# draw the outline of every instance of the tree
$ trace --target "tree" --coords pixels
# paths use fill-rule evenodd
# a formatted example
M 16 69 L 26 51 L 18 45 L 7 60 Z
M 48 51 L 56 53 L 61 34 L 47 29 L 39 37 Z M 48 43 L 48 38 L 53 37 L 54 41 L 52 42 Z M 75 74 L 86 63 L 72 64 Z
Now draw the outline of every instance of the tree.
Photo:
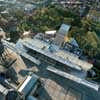
M 84 28 L 85 32 L 90 31 L 91 31 L 92 20 L 90 19 L 85 18 L 81 21 L 82 23 L 82 27 Z

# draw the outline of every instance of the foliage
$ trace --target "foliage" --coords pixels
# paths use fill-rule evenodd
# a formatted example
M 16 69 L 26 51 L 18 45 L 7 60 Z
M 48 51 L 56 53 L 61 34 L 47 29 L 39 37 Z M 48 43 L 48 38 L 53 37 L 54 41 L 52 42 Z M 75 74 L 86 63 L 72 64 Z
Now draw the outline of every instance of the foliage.
M 71 31 L 69 32 L 69 36 L 72 37 L 74 37 L 77 41 L 80 47 L 80 49 L 81 47 L 84 53 L 85 54 L 89 56 L 91 58 L 95 58 L 93 57 L 97 58 L 97 56 L 100 57 L 100 38 L 98 36 L 100 33 L 99 34 L 100 30 L 99 27 L 100 23 L 97 23 L 91 20 L 91 19 L 84 18 L 80 21 L 82 22 L 81 25 L 82 23 L 81 27 L 77 27 L 77 26 L 72 27 Z
M 50 6 L 45 8 L 35 10 L 31 15 L 25 15 L 25 13 L 21 11 L 17 10 L 13 12 L 13 19 L 17 19 L 17 24 L 14 24 L 17 27 L 15 31 L 10 30 L 9 32 L 9 27 L 12 27 L 14 25 L 4 16 L 0 16 L 0 27 L 1 25 L 4 29 L 10 33 L 10 37 L 12 38 L 12 41 L 16 41 L 16 39 L 17 39 L 21 36 L 24 31 L 26 31 L 30 30 L 37 33 L 38 32 L 43 32 L 49 30 L 58 30 L 62 23 L 69 24 L 72 26 L 70 31 L 69 33 L 69 37 L 74 37 L 77 41 L 79 44 L 80 48 L 82 48 L 85 54 L 86 54 L 90 57 L 100 57 L 100 23 L 95 22 L 92 20 L 88 18 L 85 18 L 85 17 L 81 19 L 78 15 L 71 10 L 69 9 L 64 9 L 59 6 L 60 7 L 57 7 L 53 5 Z M 16 23 L 16 21 L 14 22 Z
M 29 28 L 35 32 L 43 32 L 47 30 L 53 29 L 57 29 L 57 31 L 62 23 L 69 24 L 73 25 L 74 27 L 74 25 L 79 26 L 80 22 L 79 23 L 78 25 L 77 21 L 80 21 L 80 18 L 76 15 L 71 12 L 72 11 L 61 9 L 63 8 L 58 8 L 54 6 L 51 7 L 50 5 L 49 7 L 36 10 L 32 15 L 33 16 L 26 16 L 24 20 L 23 18 L 23 22 L 22 20 L 20 24 L 19 22 L 19 30 L 23 31 L 27 29 L 25 28 Z

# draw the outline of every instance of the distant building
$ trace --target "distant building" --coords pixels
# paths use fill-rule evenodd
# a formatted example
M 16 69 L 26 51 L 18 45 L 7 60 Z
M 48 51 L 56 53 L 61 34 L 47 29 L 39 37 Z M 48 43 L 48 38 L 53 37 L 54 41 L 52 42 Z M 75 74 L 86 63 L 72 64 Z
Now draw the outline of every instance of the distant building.
M 77 0 L 55 0 L 56 4 L 57 2 L 65 7 L 72 8 L 74 8 L 76 6 L 77 7 L 83 3 Z

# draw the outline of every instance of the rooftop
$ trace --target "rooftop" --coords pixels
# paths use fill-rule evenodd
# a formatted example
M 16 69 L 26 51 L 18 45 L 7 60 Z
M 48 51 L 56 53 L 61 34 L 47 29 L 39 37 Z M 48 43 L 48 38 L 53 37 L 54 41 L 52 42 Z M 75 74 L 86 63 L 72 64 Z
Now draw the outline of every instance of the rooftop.
M 78 58 L 79 57 L 71 53 L 66 51 L 59 48 L 59 46 L 52 44 L 52 45 L 48 43 L 38 39 L 34 39 L 26 38 L 25 39 L 21 41 L 23 45 L 42 54 L 51 58 L 64 64 L 72 68 L 80 70 L 84 70 L 87 71 L 93 67 L 93 65 L 89 63 Z
M 60 34 L 67 35 L 69 30 L 71 27 L 70 25 L 62 24 L 58 32 Z
M 32 87 L 33 89 L 38 79 L 38 76 L 37 76 L 33 74 L 32 76 L 28 76 L 21 86 L 19 87 L 18 92 L 22 93 L 25 97 L 26 96 L 29 95 L 32 89 Z
M 87 100 L 91 99 L 96 100 L 94 99 L 99 100 L 98 98 L 100 97 L 99 89 L 100 85 L 90 80 L 88 80 L 86 79 L 87 71 L 91 69 L 93 66 L 93 65 L 84 60 L 81 60 L 77 55 L 70 52 L 66 50 L 60 46 L 54 43 L 49 39 L 43 37 L 43 34 L 38 34 L 33 37 L 29 38 L 18 39 L 20 40 L 15 44 L 9 42 L 5 40 L 2 40 L 3 44 L 7 47 L 5 48 L 9 48 L 14 51 L 13 57 L 13 59 L 16 54 L 21 55 L 21 57 L 17 56 L 15 57 L 18 59 L 17 62 L 13 65 L 16 73 L 12 73 L 17 75 L 17 80 L 21 83 L 19 87 L 17 86 L 16 85 L 16 90 L 18 87 L 18 91 L 26 96 L 29 95 L 31 90 L 36 82 L 38 78 L 38 77 L 34 76 L 34 75 L 26 77 L 29 73 L 30 72 L 34 73 L 39 76 L 39 78 L 41 85 L 33 96 L 38 98 L 38 100 L 58 100 L 58 98 L 61 100 Z M 57 33 L 60 34 L 59 37 L 62 36 L 62 44 L 63 42 L 64 36 L 68 34 L 68 30 L 71 28 L 66 27 L 66 29 L 64 28 L 66 25 L 62 28 L 65 30 Z M 59 29 L 62 30 L 64 30 L 63 29 Z M 21 58 L 22 56 L 23 60 Z M 53 67 L 51 66 L 52 64 L 53 66 Z M 47 67 L 50 66 L 52 67 Z M 17 67 L 16 65 L 17 63 Z
M 59 97 L 62 100 L 78 100 L 76 99 L 83 100 L 99 100 L 100 94 L 99 96 L 99 92 L 95 91 L 91 88 L 85 86 L 77 83 L 76 82 L 65 78 L 50 72 L 47 69 L 47 63 L 44 61 L 42 61 L 40 65 L 37 65 L 37 66 L 28 60 L 24 58 L 23 57 L 24 62 L 27 67 L 27 68 L 22 66 L 21 63 L 18 63 L 20 67 L 17 67 L 18 71 L 19 74 L 19 69 L 21 70 L 20 68 L 21 66 L 23 71 L 28 70 L 32 68 L 34 70 L 32 70 L 35 74 L 39 76 L 42 84 L 42 86 L 37 90 L 38 94 L 38 100 L 58 100 Z M 56 68 L 60 68 L 61 71 L 65 66 L 55 66 Z M 15 47 L 17 46 L 13 46 L 15 48 L 11 50 L 14 50 L 14 53 L 16 48 L 16 51 L 17 50 L 21 50 L 21 48 L 19 49 Z M 82 73 L 78 71 L 76 71 L 74 72 L 76 73 Z M 19 62 L 21 62 L 21 61 L 18 57 Z M 10 42 L 9 45 L 11 45 L 12 48 L 12 46 L 11 43 Z M 67 70 L 68 71 L 72 74 L 71 71 Z M 35 67 L 37 70 L 37 71 L 34 69 Z M 18 75 L 20 79 L 21 76 Z M 5 45 L 8 47 L 6 43 Z M 41 56 L 38 57 L 41 58 Z M 45 59 L 43 58 L 42 58 L 43 60 Z M 24 75 L 24 80 L 25 78 L 25 77 Z M 18 54 L 20 54 L 19 52 Z M 24 74 L 26 75 L 28 74 Z M 78 74 L 80 75 L 82 74 Z

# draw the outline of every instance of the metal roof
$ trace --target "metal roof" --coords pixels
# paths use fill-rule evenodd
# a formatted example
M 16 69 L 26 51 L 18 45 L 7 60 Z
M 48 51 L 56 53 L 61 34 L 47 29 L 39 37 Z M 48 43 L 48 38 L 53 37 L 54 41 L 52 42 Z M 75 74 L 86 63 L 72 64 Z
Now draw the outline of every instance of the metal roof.
M 35 86 L 36 83 L 38 79 L 38 76 L 37 76 L 33 74 L 32 76 L 28 76 L 24 82 L 20 87 L 18 90 L 18 92 L 22 93 L 23 95 L 24 93 L 24 96 L 28 95 Z
M 22 41 L 22 44 L 28 48 L 29 48 L 42 54 L 57 61 L 59 61 L 59 62 L 64 64 L 72 68 L 74 68 L 78 70 L 81 70 L 80 66 L 77 65 L 69 61 L 67 58 L 65 59 L 61 57 L 58 56 L 58 54 L 57 56 L 55 52 L 52 53 L 52 51 L 51 53 L 49 47 L 48 49 L 49 45 L 46 46 L 45 44 L 42 49 L 40 48 L 38 44 L 41 43 L 42 43 L 42 45 L 44 44 L 40 41 L 38 41 L 39 43 L 38 42 L 36 46 L 36 42 L 32 41 L 27 40 L 29 41 Z M 48 46 L 48 47 L 47 48 L 47 46 Z M 59 50 L 59 49 L 58 48 L 58 50 Z
M 28 48 L 29 48 L 38 52 L 55 60 L 60 62 L 61 63 L 62 63 L 72 68 L 74 68 L 78 70 L 83 70 L 87 71 L 93 67 L 93 65 L 89 63 L 78 58 L 79 57 L 69 52 L 62 50 L 57 46 L 56 45 L 52 45 L 53 49 L 54 47 L 54 52 L 50 52 L 50 47 L 51 45 L 43 41 L 36 39 L 31 39 L 27 38 L 27 39 L 21 41 L 22 44 Z
M 64 37 L 68 35 L 68 32 L 71 26 L 70 25 L 62 24 L 58 32 L 57 33 L 55 38 L 54 41 L 55 44 L 61 46 L 64 41 Z
M 69 30 L 71 26 L 70 25 L 62 24 L 58 32 L 58 33 L 63 35 L 67 35 Z

